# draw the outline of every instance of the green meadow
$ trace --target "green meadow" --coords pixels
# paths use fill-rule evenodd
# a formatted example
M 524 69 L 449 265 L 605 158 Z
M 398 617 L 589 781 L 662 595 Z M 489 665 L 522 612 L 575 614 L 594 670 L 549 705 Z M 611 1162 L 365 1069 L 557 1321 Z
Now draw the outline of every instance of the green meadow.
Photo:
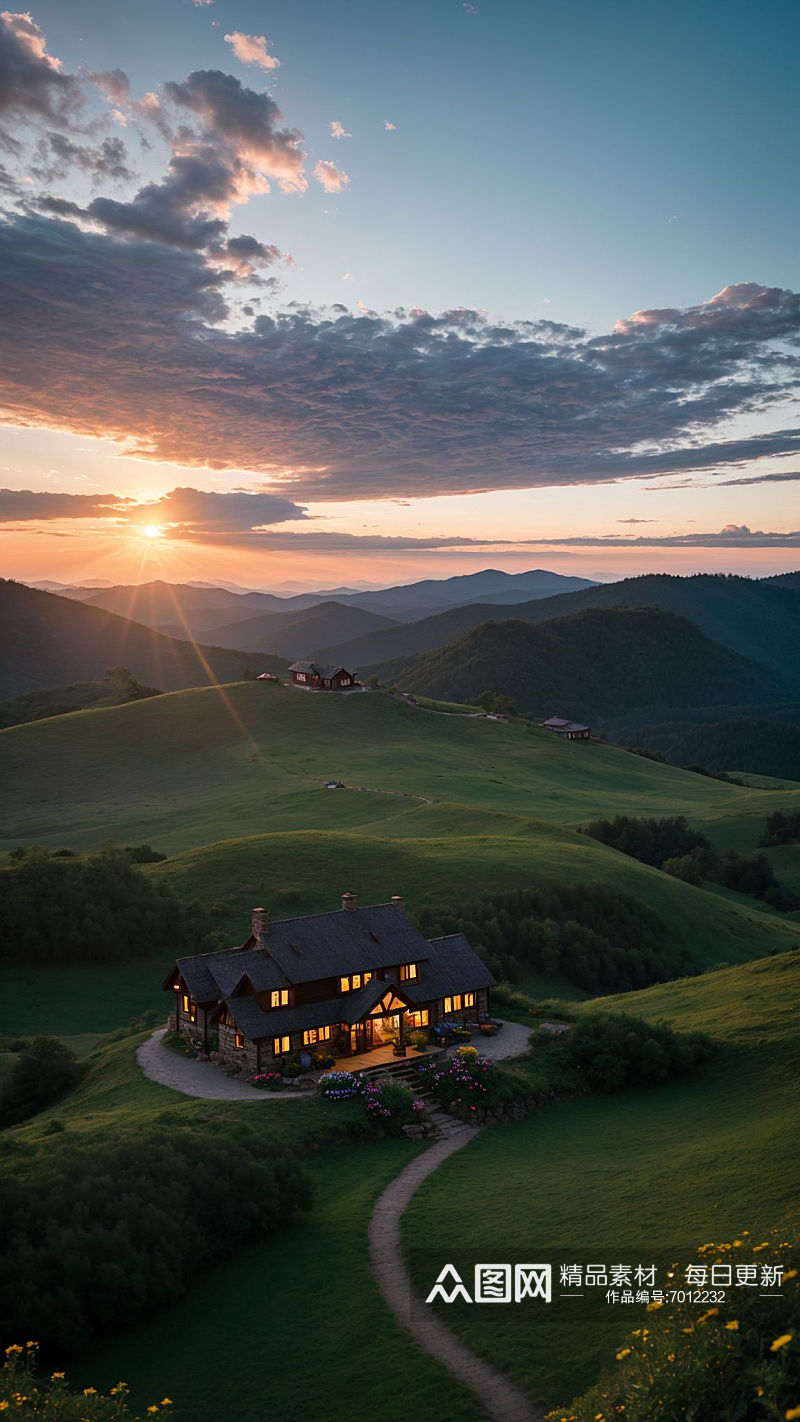
M 723 1045 L 717 1057 L 690 1079 L 643 1091 L 629 1091 L 542 1106 L 521 1123 L 492 1128 L 443 1165 L 417 1192 L 404 1218 L 404 1245 L 417 1286 L 426 1293 L 449 1249 L 471 1261 L 549 1259 L 561 1262 L 652 1262 L 650 1256 L 683 1265 L 695 1261 L 697 1245 L 750 1234 L 758 1241 L 781 1229 L 796 1210 L 796 1183 L 800 1166 L 800 1105 L 796 1090 L 800 1053 L 796 1024 L 800 1001 L 800 952 L 587 1004 L 586 1009 L 623 1010 L 685 1030 L 706 1029 Z M 593 1382 L 632 1329 L 642 1324 L 642 1308 L 607 1305 L 602 1288 L 595 1297 L 560 1299 L 536 1314 L 515 1308 L 447 1308 L 442 1311 L 464 1342 L 513 1377 L 539 1407 L 561 1408 Z
M 169 858 L 144 870 L 209 908 L 214 926 L 233 945 L 247 935 L 250 907 L 264 902 L 278 917 L 330 909 L 348 888 L 370 903 L 403 892 L 410 909 L 467 901 L 482 891 L 564 883 L 611 886 L 650 908 L 667 925 L 671 946 L 688 950 L 702 975 L 600 1002 L 687 1028 L 703 1027 L 724 1044 L 717 1057 L 690 1080 L 658 1089 L 549 1104 L 523 1122 L 487 1130 L 426 1183 L 405 1217 L 405 1244 L 418 1283 L 427 1281 L 431 1241 L 519 1260 L 548 1243 L 573 1259 L 600 1259 L 667 1240 L 687 1261 L 710 1232 L 766 1231 L 786 1217 L 800 1161 L 797 1016 L 800 981 L 800 924 L 741 896 L 688 886 L 576 832 L 592 817 L 684 814 L 720 847 L 753 854 L 767 814 L 800 805 L 800 786 L 778 782 L 729 784 L 638 757 L 608 745 L 564 743 L 526 722 L 487 722 L 447 707 L 414 707 L 381 693 L 326 699 L 271 685 L 244 683 L 172 694 L 127 706 L 81 712 L 0 731 L 6 851 L 29 842 L 87 852 L 106 844 L 152 844 Z M 240 1114 L 300 1149 L 317 1183 L 310 1217 L 193 1278 L 188 1294 L 90 1349 L 69 1371 L 81 1386 L 107 1387 L 121 1377 L 133 1385 L 137 1402 L 173 1396 L 183 1422 L 319 1408 L 334 1422 L 362 1411 L 478 1422 L 483 1413 L 470 1395 L 396 1328 L 369 1275 L 366 1228 L 373 1200 L 419 1147 L 403 1140 L 341 1145 L 330 1138 L 337 1108 L 319 1099 L 240 1104 L 191 1101 L 145 1080 L 136 1066 L 134 1018 L 164 1011 L 165 954 L 104 965 L 0 969 L 0 1035 L 58 1034 L 88 1062 L 88 1074 L 70 1096 L 13 1133 L 20 1142 L 47 1152 L 54 1118 L 85 1141 L 133 1132 L 154 1121 L 213 1123 Z M 515 1378 L 539 1405 L 559 1405 L 593 1381 L 633 1323 L 593 1302 L 524 1327 L 504 1310 L 450 1318 L 469 1344 Z M 577 991 L 527 969 L 519 986 L 533 993 L 581 997 Z M 768 852 L 780 876 L 800 889 L 797 845 Z M 326 791 L 327 779 L 343 780 L 348 789 Z
M 366 903 L 404 892 L 410 908 L 468 899 L 478 891 L 551 883 L 606 883 L 647 904 L 669 924 L 671 938 L 705 967 L 789 948 L 797 938 L 797 925 L 739 896 L 728 897 L 687 886 L 576 833 L 581 822 L 618 813 L 686 815 L 722 846 L 752 853 L 767 813 L 800 803 L 800 790 L 733 785 L 685 772 L 602 744 L 569 744 L 526 722 L 496 722 L 409 705 L 382 693 L 325 699 L 273 684 L 241 683 L 174 693 L 123 707 L 89 710 L 0 732 L 0 757 L 4 771 L 4 847 L 35 843 L 87 852 L 108 843 L 150 843 L 170 857 L 147 870 L 212 909 L 215 927 L 233 944 L 244 939 L 253 903 L 264 902 L 279 916 L 330 909 L 345 888 L 354 888 Z M 75 1033 L 111 1030 L 149 1009 L 163 1009 L 160 982 L 170 964 L 143 960 L 100 968 L 2 970 L 2 1033 L 53 1031 L 67 1012 Z M 793 879 L 799 850 L 791 846 L 773 852 Z M 348 789 L 326 790 L 327 779 L 343 780 Z

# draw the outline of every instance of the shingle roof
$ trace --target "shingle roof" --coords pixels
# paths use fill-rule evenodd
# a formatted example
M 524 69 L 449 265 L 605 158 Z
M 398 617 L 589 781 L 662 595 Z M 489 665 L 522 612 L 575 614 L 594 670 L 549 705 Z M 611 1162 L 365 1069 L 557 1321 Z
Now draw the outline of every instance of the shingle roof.
M 215 1001 L 231 994 L 245 973 L 250 977 L 257 992 L 275 987 L 286 987 L 289 983 L 275 961 L 268 957 L 260 945 L 178 959 L 177 966 L 195 1000 L 200 1003 Z
M 429 958 L 421 965 L 418 979 L 403 983 L 402 988 L 415 1003 L 426 1003 L 464 990 L 473 991 L 494 985 L 495 980 L 491 972 L 477 955 L 463 933 L 459 933 L 431 940 L 429 946 Z
M 332 679 L 340 670 L 347 673 L 347 669 L 338 664 L 323 664 L 307 660 L 299 660 L 290 665 L 289 670 L 293 672 L 301 672 L 314 674 L 324 679 Z
M 343 1016 L 343 1003 L 340 998 L 314 1004 L 265 1012 L 259 1006 L 255 998 L 249 997 L 225 998 L 225 1004 L 238 1029 L 252 1040 L 291 1033 L 305 1028 L 325 1026 L 345 1020 Z
M 566 727 L 569 723 L 568 719 L 559 717 L 552 717 L 542 722 L 543 727 L 553 728 L 553 729 Z
M 389 903 L 274 922 L 261 942 L 291 983 L 301 983 L 367 971 L 423 959 L 429 955 L 429 943 L 402 911 Z

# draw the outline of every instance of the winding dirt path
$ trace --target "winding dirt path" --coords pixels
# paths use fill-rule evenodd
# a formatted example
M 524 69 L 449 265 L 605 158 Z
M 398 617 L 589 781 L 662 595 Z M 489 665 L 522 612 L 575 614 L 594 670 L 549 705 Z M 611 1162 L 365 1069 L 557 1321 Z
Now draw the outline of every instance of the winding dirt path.
M 471 1352 L 414 1292 L 402 1256 L 400 1227 L 402 1214 L 419 1186 L 443 1161 L 470 1142 L 479 1132 L 466 1126 L 463 1131 L 439 1142 L 414 1160 L 386 1187 L 375 1204 L 369 1227 L 369 1242 L 371 1265 L 376 1282 L 399 1324 L 409 1332 L 420 1347 L 440 1361 L 458 1381 L 467 1385 L 478 1397 L 488 1416 L 498 1422 L 542 1422 L 543 1414 L 534 1409 L 519 1389 L 489 1364 Z

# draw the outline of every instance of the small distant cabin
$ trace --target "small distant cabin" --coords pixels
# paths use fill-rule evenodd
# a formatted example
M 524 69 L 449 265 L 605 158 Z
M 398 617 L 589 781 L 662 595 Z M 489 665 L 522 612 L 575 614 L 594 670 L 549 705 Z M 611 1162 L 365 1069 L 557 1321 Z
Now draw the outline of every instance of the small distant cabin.
M 554 731 L 560 738 L 570 740 L 589 740 L 591 736 L 591 727 L 562 717 L 551 717 L 541 723 L 544 728 Z
M 294 685 L 312 689 L 338 690 L 356 687 L 358 683 L 354 673 L 340 666 L 322 664 L 307 660 L 298 660 L 289 667 Z

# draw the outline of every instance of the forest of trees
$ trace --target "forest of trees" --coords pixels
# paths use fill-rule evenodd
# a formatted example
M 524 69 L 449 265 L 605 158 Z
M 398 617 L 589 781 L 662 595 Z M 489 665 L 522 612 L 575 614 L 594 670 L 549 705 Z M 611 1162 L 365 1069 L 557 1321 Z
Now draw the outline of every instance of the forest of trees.
M 695 972 L 689 955 L 668 946 L 666 928 L 656 915 L 633 900 L 603 885 L 564 885 L 487 894 L 475 900 L 448 908 L 425 908 L 418 914 L 418 925 L 427 938 L 463 932 L 497 977 L 518 981 L 522 965 L 564 978 L 591 994 L 630 990 Z
M 758 842 L 761 847 L 771 847 L 790 843 L 800 838 L 800 812 L 786 815 L 779 811 L 775 811 L 767 818 L 764 830 Z
M 136 1315 L 182 1295 L 192 1273 L 231 1256 L 248 1240 L 265 1236 L 311 1206 L 312 1180 L 291 1149 L 263 1130 L 217 1117 L 212 1131 L 201 1123 L 153 1124 L 128 1137 L 86 1139 L 67 1131 L 40 1150 L 28 1151 L 4 1138 L 6 1163 L 0 1171 L 0 1311 L 7 1337 L 38 1340 L 46 1356 L 62 1359 L 98 1336 L 116 1330 Z
M 85 858 L 38 848 L 17 852 L 13 863 L 0 873 L 0 962 L 104 962 L 159 951 L 207 951 L 224 945 L 217 935 L 212 934 L 205 910 L 198 903 L 180 901 L 167 886 L 147 876 L 132 863 L 132 855 L 148 850 L 148 845 L 132 850 L 109 847 Z
M 747 858 L 732 850 L 721 853 L 713 848 L 705 835 L 691 829 L 685 817 L 656 819 L 618 816 L 613 819 L 596 820 L 582 827 L 582 832 L 643 862 L 664 870 L 697 886 L 706 880 L 761 900 L 780 911 L 790 912 L 800 907 L 800 897 L 778 881 L 768 859 L 763 854 Z
M 697 724 L 689 721 L 678 721 L 611 730 L 611 739 L 628 747 L 657 753 L 673 764 L 684 766 L 700 763 L 713 771 L 735 770 L 781 778 L 800 779 L 800 730 L 796 706 L 793 710 L 794 723 L 751 717 L 740 717 Z

